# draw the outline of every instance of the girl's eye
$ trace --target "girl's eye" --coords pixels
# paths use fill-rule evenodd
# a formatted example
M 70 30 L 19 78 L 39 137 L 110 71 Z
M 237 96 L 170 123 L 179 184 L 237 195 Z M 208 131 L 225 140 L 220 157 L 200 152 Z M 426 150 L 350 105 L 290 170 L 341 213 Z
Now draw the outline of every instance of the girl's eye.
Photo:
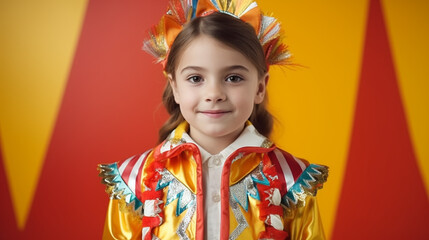
M 198 83 L 202 81 L 202 78 L 199 76 L 192 76 L 187 79 L 187 80 L 192 83 Z
M 237 75 L 230 75 L 232 76 L 228 76 L 226 79 L 227 82 L 237 83 L 243 80 L 243 78 Z

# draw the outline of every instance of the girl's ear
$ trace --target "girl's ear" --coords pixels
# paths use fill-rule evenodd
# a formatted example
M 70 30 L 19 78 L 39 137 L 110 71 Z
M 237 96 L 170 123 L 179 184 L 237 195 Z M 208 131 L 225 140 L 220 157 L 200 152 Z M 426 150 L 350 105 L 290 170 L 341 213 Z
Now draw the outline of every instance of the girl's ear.
M 262 103 L 265 97 L 267 82 L 268 84 L 269 74 L 267 73 L 262 77 L 260 78 L 258 82 L 258 86 L 256 95 L 255 100 L 255 104 L 258 104 Z
M 175 80 L 173 79 L 172 74 L 168 74 L 167 76 L 169 84 L 170 84 L 173 94 L 175 102 L 178 104 L 179 104 L 179 97 L 177 89 L 177 84 Z

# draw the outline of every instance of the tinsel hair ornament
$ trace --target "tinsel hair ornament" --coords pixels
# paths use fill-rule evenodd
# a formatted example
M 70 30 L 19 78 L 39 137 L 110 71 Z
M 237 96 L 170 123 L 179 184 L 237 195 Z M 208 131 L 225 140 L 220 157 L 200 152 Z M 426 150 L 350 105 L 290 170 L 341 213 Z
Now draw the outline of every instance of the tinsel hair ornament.
M 160 22 L 149 30 L 148 36 L 143 45 L 143 49 L 155 57 L 157 63 L 161 63 L 164 68 L 167 60 L 170 49 L 176 37 L 180 33 L 184 26 L 194 18 L 206 16 L 214 12 L 221 12 L 236 17 L 249 24 L 253 27 L 261 44 L 265 55 L 267 66 L 274 65 L 286 65 L 290 63 L 290 54 L 287 47 L 282 41 L 282 33 L 280 24 L 276 18 L 269 16 L 263 14 L 255 1 L 249 0 L 170 0 L 166 14 L 162 16 Z

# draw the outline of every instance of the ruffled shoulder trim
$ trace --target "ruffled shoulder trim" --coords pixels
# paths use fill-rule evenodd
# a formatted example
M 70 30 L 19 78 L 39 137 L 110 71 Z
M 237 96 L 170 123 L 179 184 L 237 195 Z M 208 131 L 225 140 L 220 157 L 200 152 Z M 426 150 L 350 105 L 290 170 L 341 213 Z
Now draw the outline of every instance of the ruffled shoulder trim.
M 282 203 L 287 209 L 292 210 L 298 207 L 305 206 L 306 202 L 306 198 L 309 196 L 316 196 L 317 190 L 323 188 L 323 183 L 325 183 L 327 179 L 329 170 L 327 166 L 312 164 L 310 164 L 302 173 L 295 183 L 283 197 L 282 199 Z
M 102 179 L 101 181 L 106 187 L 106 193 L 108 193 L 111 199 L 118 199 L 120 204 L 121 211 L 123 212 L 130 213 L 135 216 L 141 219 L 143 215 L 143 204 L 122 178 L 118 168 L 117 162 L 112 164 L 98 164 L 99 175 Z

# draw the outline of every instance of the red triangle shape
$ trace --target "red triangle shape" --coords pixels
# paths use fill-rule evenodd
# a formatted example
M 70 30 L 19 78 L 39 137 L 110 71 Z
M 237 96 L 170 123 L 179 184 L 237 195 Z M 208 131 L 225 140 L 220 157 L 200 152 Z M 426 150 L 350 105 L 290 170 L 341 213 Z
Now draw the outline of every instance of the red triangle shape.
M 426 220 L 429 216 L 429 205 L 411 141 L 402 101 L 399 90 L 382 11 L 380 0 L 371 0 L 370 4 L 361 75 L 347 165 L 337 213 L 336 223 L 333 233 L 333 239 L 425 239 L 429 234 Z

